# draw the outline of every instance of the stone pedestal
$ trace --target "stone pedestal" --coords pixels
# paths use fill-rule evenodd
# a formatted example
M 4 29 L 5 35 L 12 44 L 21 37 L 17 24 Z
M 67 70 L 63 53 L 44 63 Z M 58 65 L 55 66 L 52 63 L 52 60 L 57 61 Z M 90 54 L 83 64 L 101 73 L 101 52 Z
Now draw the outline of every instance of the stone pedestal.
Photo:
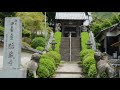
M 20 69 L 1 69 L 0 72 L 0 78 L 26 78 L 26 70 L 22 68 Z
M 21 63 L 21 49 L 22 33 L 22 24 L 20 18 L 16 17 L 6 17 L 5 19 L 5 23 L 4 38 L 4 53 L 3 62 L 3 66 L 1 70 L 0 71 L 0 78 L 26 78 L 26 70 L 20 67 Z

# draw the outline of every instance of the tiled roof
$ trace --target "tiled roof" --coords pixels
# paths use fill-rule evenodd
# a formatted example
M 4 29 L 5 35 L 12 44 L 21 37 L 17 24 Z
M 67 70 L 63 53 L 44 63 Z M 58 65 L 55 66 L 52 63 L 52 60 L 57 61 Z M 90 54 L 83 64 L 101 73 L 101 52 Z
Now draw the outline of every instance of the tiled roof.
M 86 12 L 56 12 L 55 20 L 56 19 L 61 19 L 65 20 L 63 19 L 68 20 L 84 20 L 88 19 L 88 16 L 84 13 Z

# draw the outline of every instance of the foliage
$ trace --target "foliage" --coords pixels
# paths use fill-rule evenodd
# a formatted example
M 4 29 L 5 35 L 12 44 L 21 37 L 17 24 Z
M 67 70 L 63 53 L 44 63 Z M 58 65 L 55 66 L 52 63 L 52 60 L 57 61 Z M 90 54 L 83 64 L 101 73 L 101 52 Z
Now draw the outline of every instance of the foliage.
M 86 46 L 88 39 L 89 41 L 89 36 L 88 32 L 82 32 L 81 35 L 81 37 L 82 49 L 87 49 L 87 44 Z
M 58 66 L 60 63 L 61 58 L 60 54 L 54 51 L 51 51 L 45 54 L 47 55 L 55 60 L 56 65 Z
M 45 22 L 44 21 L 45 17 L 43 13 L 41 12 L 18 12 L 17 11 L 16 16 L 21 18 L 22 19 L 23 27 L 28 30 L 31 31 L 32 35 L 30 36 L 33 38 L 36 36 L 38 31 L 42 31 L 45 30 Z M 47 30 L 49 28 L 48 24 L 47 22 L 46 26 Z
M 32 42 L 31 46 L 34 48 L 39 47 L 37 46 L 45 47 L 46 42 L 45 38 L 41 37 L 37 37 L 33 39 Z
M 96 65 L 94 64 L 93 63 L 90 67 L 90 68 L 88 72 L 88 77 L 91 78 L 96 78 L 97 74 Z M 100 78 L 107 78 L 107 76 L 105 72 L 103 72 L 100 76 Z
M 38 70 L 37 69 L 37 74 L 39 78 L 48 78 L 49 76 L 49 71 L 45 66 L 45 65 L 40 64 Z
M 55 46 L 55 51 L 59 52 L 61 39 L 61 32 L 55 32 L 54 37 L 57 44 Z
M 52 48 L 50 46 L 49 51 L 52 51 Z
M 52 61 L 53 62 L 55 66 L 57 66 L 55 60 L 47 55 L 46 54 L 42 54 L 44 55 L 41 55 L 40 59 L 44 59 L 42 58 L 47 59 L 48 59 Z
M 85 73 L 88 73 L 88 71 L 91 65 L 94 64 L 95 64 L 95 60 L 94 57 L 88 56 L 88 57 L 84 59 L 82 63 Z
M 52 76 L 55 72 L 56 68 L 54 64 L 50 59 L 49 59 L 44 58 L 40 59 L 40 65 L 44 65 L 49 71 L 49 77 L 53 77 Z
M 26 29 L 25 28 L 22 32 L 22 36 L 25 37 L 30 37 L 31 36 L 31 32 Z
M 36 49 L 40 51 L 43 51 L 44 49 L 44 47 L 38 46 Z
M 27 37 L 24 37 L 23 36 L 22 41 L 27 43 L 30 44 L 31 44 L 32 40 L 31 42 L 31 39 Z
M 96 66 L 95 64 L 92 64 L 89 69 L 88 73 L 88 77 L 91 78 L 96 78 L 97 73 Z
M 102 45 L 100 43 L 96 43 L 97 50 L 98 49 L 100 49 L 98 48 Z
M 48 18 L 48 21 L 49 25 L 53 24 L 55 21 L 55 12 L 47 12 L 46 14 Z
M 120 19 L 120 13 L 114 13 L 116 12 L 112 13 L 111 13 L 109 18 L 106 18 L 93 15 L 93 21 L 90 27 L 90 29 L 94 32 L 95 36 L 99 33 L 97 32 L 101 32 L 100 31 L 113 25 L 114 24 L 119 23 Z
M 111 22 L 112 24 L 116 24 L 116 23 L 120 22 L 120 14 L 119 16 L 120 13 L 113 13 L 112 17 L 111 18 Z
M 0 35 L 2 35 L 3 37 L 4 33 L 4 29 L 1 25 L 0 28 Z
M 91 49 L 84 49 L 80 52 L 80 56 L 82 60 L 84 56 L 88 54 L 94 54 L 94 51 Z
M 31 47 L 28 43 L 22 41 L 22 45 L 26 46 Z
M 5 17 L 14 17 L 16 13 L 16 12 L 0 12 L 0 26 L 4 26 Z
M 93 57 L 95 55 L 93 53 L 89 53 L 85 55 L 82 59 L 83 60 L 87 58 L 88 57 Z

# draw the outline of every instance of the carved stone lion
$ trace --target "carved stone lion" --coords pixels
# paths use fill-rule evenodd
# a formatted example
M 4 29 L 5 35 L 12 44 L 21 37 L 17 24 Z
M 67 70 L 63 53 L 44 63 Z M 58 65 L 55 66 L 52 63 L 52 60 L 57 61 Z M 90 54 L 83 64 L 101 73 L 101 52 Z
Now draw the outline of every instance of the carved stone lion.
M 102 53 L 99 51 L 97 52 L 95 52 L 94 57 L 96 61 L 97 77 L 98 78 L 100 78 L 100 76 L 104 71 L 106 73 L 109 78 L 113 78 L 115 75 L 114 76 L 115 72 L 114 68 L 108 61 L 108 55 L 106 53 Z
M 39 65 L 40 55 L 41 54 L 35 53 L 33 55 L 32 53 L 31 60 L 30 61 L 26 63 L 26 68 L 29 74 L 30 73 L 34 75 L 34 78 L 38 78 L 37 73 L 36 73 Z

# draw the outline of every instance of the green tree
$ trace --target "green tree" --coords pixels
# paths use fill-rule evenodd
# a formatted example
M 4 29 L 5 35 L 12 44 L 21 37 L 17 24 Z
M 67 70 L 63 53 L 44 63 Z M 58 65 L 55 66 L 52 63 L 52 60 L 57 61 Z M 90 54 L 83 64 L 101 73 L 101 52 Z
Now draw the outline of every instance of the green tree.
M 0 12 L 0 25 L 3 26 L 4 26 L 4 21 L 5 17 L 14 17 L 16 13 L 17 12 Z
M 41 12 L 17 12 L 16 15 L 17 16 L 21 18 L 22 19 L 23 27 L 26 28 L 26 29 L 31 31 L 32 35 L 31 34 L 32 38 L 34 38 L 37 33 L 37 31 L 41 31 L 44 30 L 44 23 L 45 25 L 44 18 L 45 18 L 43 13 Z

